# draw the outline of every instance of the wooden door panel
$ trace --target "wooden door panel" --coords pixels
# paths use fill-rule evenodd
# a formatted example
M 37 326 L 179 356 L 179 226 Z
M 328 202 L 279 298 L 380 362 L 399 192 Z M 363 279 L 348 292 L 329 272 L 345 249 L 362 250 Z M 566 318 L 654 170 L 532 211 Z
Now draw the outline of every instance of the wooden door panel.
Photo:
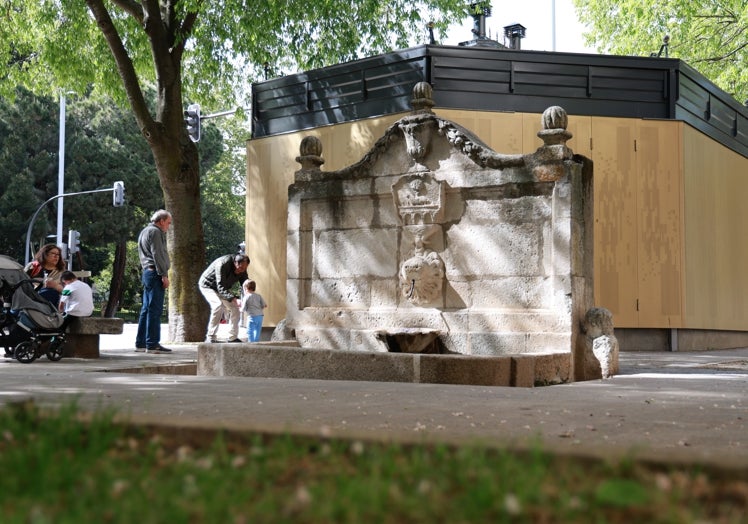
M 630 122 L 623 119 L 603 118 L 594 118 L 592 122 L 592 157 L 594 165 L 594 254 L 595 304 L 609 309 L 613 314 L 616 327 L 636 327 L 638 323 L 637 306 L 637 272 L 636 163 L 633 149 L 634 129 Z

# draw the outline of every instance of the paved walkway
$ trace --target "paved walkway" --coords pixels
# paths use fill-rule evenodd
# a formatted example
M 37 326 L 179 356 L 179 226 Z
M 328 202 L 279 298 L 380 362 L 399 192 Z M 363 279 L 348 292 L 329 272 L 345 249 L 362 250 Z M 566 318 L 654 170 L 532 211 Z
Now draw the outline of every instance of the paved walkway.
M 197 344 L 172 345 L 173 355 L 152 355 L 133 352 L 133 326 L 127 325 L 123 336 L 102 335 L 102 358 L 94 360 L 67 358 L 55 363 L 43 357 L 28 365 L 0 358 L 0 404 L 32 398 L 41 405 L 53 406 L 76 399 L 84 410 L 110 406 L 137 422 L 204 428 L 225 428 L 245 431 L 276 432 L 407 442 L 483 443 L 529 447 L 539 442 L 552 451 L 599 456 L 623 456 L 629 454 L 652 460 L 703 462 L 748 471 L 748 349 L 702 352 L 626 352 L 621 354 L 622 373 L 611 379 L 532 389 L 396 383 L 217 377 L 135 372 L 158 370 L 155 366 L 194 366 L 197 358 Z

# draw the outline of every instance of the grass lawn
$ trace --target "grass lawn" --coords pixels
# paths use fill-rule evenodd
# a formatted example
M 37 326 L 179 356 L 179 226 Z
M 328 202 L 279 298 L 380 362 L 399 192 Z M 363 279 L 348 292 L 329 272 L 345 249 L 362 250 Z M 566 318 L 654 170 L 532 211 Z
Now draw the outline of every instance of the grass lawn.
M 660 523 L 745 522 L 748 509 L 748 474 L 739 479 L 721 472 L 679 467 L 663 468 L 628 462 L 614 464 L 555 456 L 540 451 L 521 453 L 476 447 L 408 446 L 282 436 L 230 434 L 114 424 L 112 412 L 101 413 L 84 423 L 74 405 L 52 413 L 42 413 L 33 404 L 0 409 L 0 523 L 226 523 L 422 523 L 501 522 Z

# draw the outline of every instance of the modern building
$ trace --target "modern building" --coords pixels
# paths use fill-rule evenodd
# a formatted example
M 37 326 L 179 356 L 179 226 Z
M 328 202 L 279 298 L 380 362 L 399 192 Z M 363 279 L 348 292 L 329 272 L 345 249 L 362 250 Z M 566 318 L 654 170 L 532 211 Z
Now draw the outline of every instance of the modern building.
M 539 147 L 540 114 L 549 106 L 560 105 L 569 113 L 569 130 L 574 135 L 567 145 L 594 162 L 594 303 L 612 311 L 617 335 L 624 350 L 721 348 L 748 345 L 748 242 L 743 241 L 748 214 L 748 109 L 680 60 L 660 57 L 630 57 L 530 51 L 483 45 L 465 46 L 425 45 L 253 84 L 253 136 L 247 146 L 247 251 L 252 259 L 252 275 L 270 305 L 265 324 L 273 325 L 285 317 L 287 190 L 300 166 L 295 162 L 302 138 L 313 134 L 323 142 L 325 170 L 335 170 L 359 160 L 392 123 L 409 112 L 412 88 L 419 81 L 432 84 L 435 114 L 466 127 L 499 153 L 527 154 Z

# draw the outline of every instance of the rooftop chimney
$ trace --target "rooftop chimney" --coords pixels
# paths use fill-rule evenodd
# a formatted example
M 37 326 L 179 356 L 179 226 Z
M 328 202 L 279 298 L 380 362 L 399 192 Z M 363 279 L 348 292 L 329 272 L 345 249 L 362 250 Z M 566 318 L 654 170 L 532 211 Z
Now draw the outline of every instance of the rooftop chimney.
M 504 35 L 509 41 L 509 48 L 515 50 L 521 50 L 521 41 L 525 36 L 526 32 L 526 28 L 522 25 L 518 23 L 510 25 L 504 27 Z
M 472 31 L 475 37 L 475 38 L 482 39 L 486 38 L 486 29 L 485 25 L 486 23 L 485 19 L 491 16 L 491 8 L 489 2 L 481 2 L 477 3 L 470 4 L 470 13 L 474 21 L 474 26 Z
M 473 46 L 494 47 L 503 48 L 504 46 L 494 40 L 486 37 L 486 18 L 491 17 L 491 10 L 490 1 L 484 1 L 472 3 L 469 7 L 469 13 L 473 19 L 474 25 L 472 32 L 474 37 L 473 40 L 459 43 L 460 46 Z

